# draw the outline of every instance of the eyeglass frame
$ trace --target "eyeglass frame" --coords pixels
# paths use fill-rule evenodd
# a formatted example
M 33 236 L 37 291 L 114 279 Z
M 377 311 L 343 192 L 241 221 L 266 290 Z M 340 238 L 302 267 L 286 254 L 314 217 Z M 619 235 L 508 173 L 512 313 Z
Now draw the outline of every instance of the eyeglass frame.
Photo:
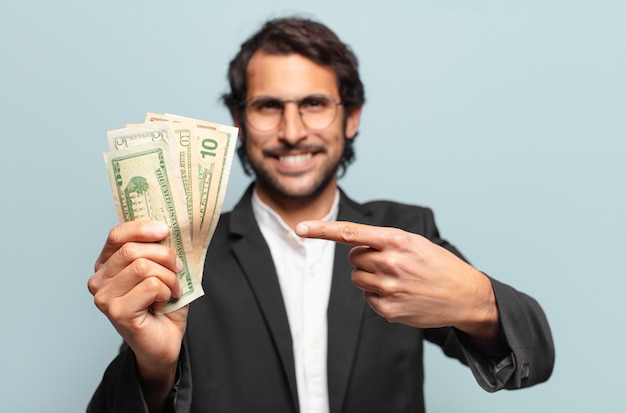
M 337 101 L 331 96 L 324 94 L 311 94 L 299 99 L 281 99 L 270 96 L 259 96 L 239 104 L 245 119 L 246 125 L 260 132 L 269 132 L 278 129 L 284 118 L 285 107 L 287 103 L 295 103 L 298 108 L 298 113 L 303 124 L 309 129 L 321 131 L 329 127 L 336 119 L 338 111 L 336 106 L 344 105 L 343 101 Z M 265 100 L 280 104 L 280 116 L 275 126 L 268 129 L 262 129 L 255 126 L 247 120 L 247 109 L 253 102 Z M 301 106 L 305 101 L 313 98 L 324 99 L 334 105 L 335 112 L 332 118 L 326 126 L 319 128 L 310 127 L 303 117 Z

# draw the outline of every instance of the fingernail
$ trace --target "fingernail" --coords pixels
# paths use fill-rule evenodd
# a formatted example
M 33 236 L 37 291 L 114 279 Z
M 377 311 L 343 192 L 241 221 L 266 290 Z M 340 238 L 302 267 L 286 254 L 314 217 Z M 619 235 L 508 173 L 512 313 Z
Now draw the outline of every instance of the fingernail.
M 296 227 L 296 234 L 300 236 L 304 236 L 308 235 L 309 231 L 309 227 L 305 224 L 303 223 L 299 223 Z
M 163 222 L 156 222 L 155 224 L 154 230 L 157 234 L 158 235 L 164 235 L 168 233 L 169 229 L 169 228 L 167 224 Z
M 177 284 L 178 288 L 177 289 L 177 293 L 176 297 L 178 298 L 182 296 L 183 294 L 183 290 L 181 284 L 180 285 L 180 280 L 177 280 Z
M 179 257 L 176 257 L 176 272 L 179 273 L 184 268 L 184 264 L 183 263 Z

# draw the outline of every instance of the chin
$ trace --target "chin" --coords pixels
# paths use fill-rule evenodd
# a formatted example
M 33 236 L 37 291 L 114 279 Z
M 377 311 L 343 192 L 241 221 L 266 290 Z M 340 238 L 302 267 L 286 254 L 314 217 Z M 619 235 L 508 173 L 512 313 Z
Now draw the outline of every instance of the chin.
M 280 185 L 273 186 L 270 190 L 276 194 L 282 197 L 291 199 L 295 200 L 302 199 L 308 199 L 313 198 L 317 195 L 322 192 L 325 186 L 316 184 L 317 185 L 301 185 L 297 186 L 293 185 L 290 186 Z
M 286 182 L 281 179 L 272 179 L 272 177 L 257 175 L 257 183 L 268 193 L 276 197 L 296 201 L 307 201 L 315 198 L 325 191 L 333 181 L 334 174 L 328 176 L 321 177 L 321 179 L 313 180 L 308 179 L 301 182 Z

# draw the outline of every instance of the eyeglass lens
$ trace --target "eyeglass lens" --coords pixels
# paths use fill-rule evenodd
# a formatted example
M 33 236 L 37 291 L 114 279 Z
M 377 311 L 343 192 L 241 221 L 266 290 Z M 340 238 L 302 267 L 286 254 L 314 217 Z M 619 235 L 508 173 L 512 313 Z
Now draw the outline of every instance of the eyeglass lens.
M 246 119 L 248 124 L 255 129 L 262 131 L 268 131 L 279 127 L 283 117 L 286 103 L 293 103 L 297 104 L 302 121 L 308 128 L 315 129 L 325 129 L 334 121 L 337 113 L 337 106 L 342 102 L 337 102 L 329 96 L 323 95 L 313 95 L 297 100 L 281 100 L 276 98 L 268 97 L 255 98 L 246 104 Z

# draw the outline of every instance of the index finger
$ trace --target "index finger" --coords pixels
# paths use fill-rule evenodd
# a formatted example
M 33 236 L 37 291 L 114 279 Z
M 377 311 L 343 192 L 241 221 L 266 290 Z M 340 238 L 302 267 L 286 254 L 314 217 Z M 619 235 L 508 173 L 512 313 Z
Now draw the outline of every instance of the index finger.
M 303 221 L 297 225 L 296 230 L 297 235 L 304 238 L 314 238 L 330 240 L 340 243 L 358 246 L 367 246 L 377 250 L 381 250 L 388 244 L 389 232 L 394 230 L 390 228 L 379 227 L 342 221 Z
M 156 242 L 161 240 L 166 237 L 169 231 L 167 224 L 155 221 L 131 221 L 119 225 L 113 228 L 109 233 L 107 239 L 99 256 L 96 261 L 95 266 L 95 270 L 103 263 L 124 244 L 131 241 L 138 242 Z

